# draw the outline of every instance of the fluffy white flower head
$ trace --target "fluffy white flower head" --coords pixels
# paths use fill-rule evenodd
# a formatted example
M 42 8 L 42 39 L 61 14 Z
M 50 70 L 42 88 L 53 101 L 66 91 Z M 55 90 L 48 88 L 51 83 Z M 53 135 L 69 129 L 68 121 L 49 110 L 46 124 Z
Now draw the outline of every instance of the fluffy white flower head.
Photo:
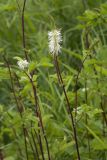
M 21 70 L 23 70 L 28 67 L 29 64 L 27 60 L 21 60 L 17 62 L 18 65 Z
M 48 32 L 49 46 L 50 53 L 53 55 L 59 55 L 57 54 L 61 52 L 61 45 L 60 45 L 62 41 L 61 31 L 56 29 Z

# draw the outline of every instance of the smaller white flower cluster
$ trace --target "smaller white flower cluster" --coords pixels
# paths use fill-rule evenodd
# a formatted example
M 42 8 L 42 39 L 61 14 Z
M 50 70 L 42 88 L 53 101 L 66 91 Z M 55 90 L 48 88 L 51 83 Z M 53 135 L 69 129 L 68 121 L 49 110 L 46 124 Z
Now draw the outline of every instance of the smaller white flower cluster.
M 60 30 L 55 30 L 57 29 L 53 30 L 49 32 L 48 32 L 49 46 L 50 53 L 53 55 L 58 55 L 59 52 L 61 52 L 61 48 L 60 43 L 62 42 L 62 38 Z
M 28 67 L 29 63 L 27 60 L 21 60 L 17 62 L 18 65 L 21 70 L 23 70 Z

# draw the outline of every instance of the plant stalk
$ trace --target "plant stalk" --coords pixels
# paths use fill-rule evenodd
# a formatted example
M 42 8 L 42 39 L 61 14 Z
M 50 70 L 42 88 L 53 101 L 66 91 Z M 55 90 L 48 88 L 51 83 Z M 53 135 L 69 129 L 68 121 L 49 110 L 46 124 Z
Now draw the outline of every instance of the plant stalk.
M 34 93 L 35 107 L 35 111 L 36 115 L 39 119 L 39 127 L 41 127 L 43 134 L 46 144 L 47 151 L 48 155 L 48 159 L 51 160 L 50 151 L 49 150 L 49 146 L 46 134 L 45 133 L 45 132 L 42 119 L 40 108 L 38 102 L 37 91 L 31 76 L 29 76 L 26 72 L 26 74 L 28 77 L 31 83 L 33 92 Z M 41 140 L 40 135 L 39 133 L 39 138 L 41 144 Z M 44 156 L 43 151 L 43 149 L 42 152 L 43 159 L 44 158 L 43 154 Z
M 22 12 L 22 39 L 24 52 L 26 60 L 28 61 L 28 56 L 26 48 L 26 44 L 25 35 L 25 19 L 24 15 L 25 11 L 26 0 L 24 0 Z
M 64 93 L 67 104 L 66 108 L 67 106 L 67 110 L 69 117 L 70 117 L 73 129 L 75 142 L 77 154 L 78 160 L 80 160 L 80 156 L 78 143 L 77 134 L 76 128 L 73 117 L 72 112 L 70 105 L 70 103 L 66 92 L 62 77 L 60 70 L 59 65 L 57 58 L 56 54 L 55 56 L 54 54 L 54 62 L 57 74 L 59 80 L 62 86 L 63 92 Z

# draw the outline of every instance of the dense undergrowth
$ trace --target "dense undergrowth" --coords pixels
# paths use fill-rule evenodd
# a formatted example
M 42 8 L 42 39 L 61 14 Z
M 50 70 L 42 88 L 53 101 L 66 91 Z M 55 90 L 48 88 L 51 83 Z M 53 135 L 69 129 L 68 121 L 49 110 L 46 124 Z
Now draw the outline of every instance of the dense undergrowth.
M 6 0 L 8 1 L 0 0 L 0 160 L 81 160 L 107 160 L 107 5 L 106 0 L 44 0 Z M 48 31 L 53 31 L 55 28 L 60 30 L 62 37 L 61 52 L 58 56 L 50 54 L 48 44 Z M 26 59 L 29 64 L 23 70 L 17 62 Z

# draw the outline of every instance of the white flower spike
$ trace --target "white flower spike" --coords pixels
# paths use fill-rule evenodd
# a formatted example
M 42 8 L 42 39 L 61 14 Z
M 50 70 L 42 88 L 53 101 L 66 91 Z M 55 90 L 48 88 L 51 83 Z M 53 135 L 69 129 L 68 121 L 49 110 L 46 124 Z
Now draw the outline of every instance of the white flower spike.
M 28 67 L 29 63 L 27 60 L 21 60 L 17 62 L 18 65 L 21 70 L 23 70 Z
M 53 55 L 58 55 L 61 51 L 61 45 L 60 45 L 62 41 L 61 31 L 56 29 L 48 32 L 49 46 L 50 53 Z

